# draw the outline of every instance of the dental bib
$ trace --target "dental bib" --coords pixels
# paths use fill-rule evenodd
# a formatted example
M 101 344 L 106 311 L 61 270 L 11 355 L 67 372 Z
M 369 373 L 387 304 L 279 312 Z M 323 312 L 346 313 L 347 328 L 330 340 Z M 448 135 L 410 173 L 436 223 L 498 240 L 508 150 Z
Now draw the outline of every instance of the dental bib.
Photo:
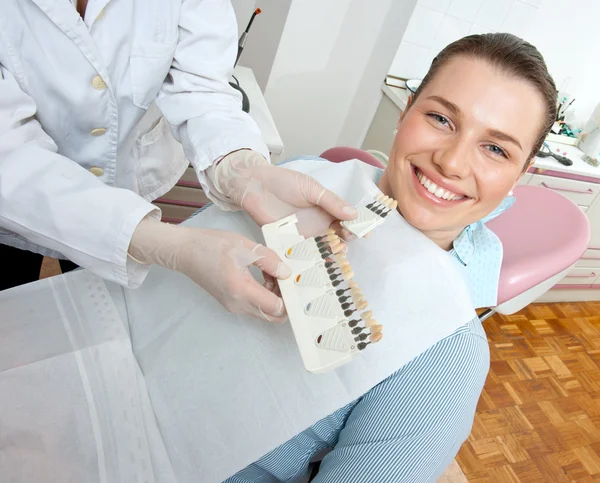
M 220 482 L 341 407 L 353 401 L 475 316 L 468 290 L 456 261 L 406 222 L 396 211 L 366 239 L 351 241 L 347 255 L 357 282 L 384 331 L 384 338 L 341 367 L 316 375 L 305 370 L 290 324 L 279 325 L 227 313 L 217 301 L 183 275 L 154 266 L 141 288 L 132 291 L 104 282 L 85 270 L 35 283 L 0 294 L 0 372 L 0 475 L 8 481 L 76 481 L 80 483 L 144 482 L 155 483 Z M 357 204 L 377 194 L 374 168 L 357 161 L 335 164 L 305 160 L 289 163 L 285 167 L 307 173 L 351 203 Z M 234 231 L 262 243 L 261 229 L 243 213 L 226 213 L 212 206 L 185 223 L 190 226 Z
M 206 481 L 219 481 L 233 474 L 326 416 L 354 400 L 460 326 L 475 317 L 468 291 L 453 259 L 395 212 L 368 237 L 349 243 L 347 257 L 355 271 L 355 277 L 385 333 L 383 339 L 348 364 L 323 374 L 311 374 L 305 370 L 289 324 L 276 325 L 227 313 L 207 294 L 181 275 L 155 267 L 141 289 L 126 292 L 126 296 L 133 348 L 143 372 L 160 430 L 176 474 L 181 482 L 197 481 L 197 475 L 204 475 Z M 334 164 L 315 161 L 299 161 L 287 164 L 287 168 L 305 172 L 353 204 L 379 192 L 373 182 L 375 169 L 357 161 Z M 224 214 L 215 207 L 211 207 L 187 222 L 192 226 L 232 230 L 257 241 L 262 242 L 260 229 L 243 213 Z

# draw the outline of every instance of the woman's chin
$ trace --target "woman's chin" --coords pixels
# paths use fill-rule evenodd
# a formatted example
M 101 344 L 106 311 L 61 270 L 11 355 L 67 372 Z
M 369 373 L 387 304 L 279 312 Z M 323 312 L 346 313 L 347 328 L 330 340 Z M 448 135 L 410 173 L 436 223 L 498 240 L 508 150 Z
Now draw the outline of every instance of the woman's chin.
M 451 221 L 448 216 L 448 213 L 443 214 L 437 213 L 433 213 L 419 203 L 407 203 L 399 207 L 399 211 L 409 224 L 416 228 L 423 233 L 427 233 L 453 230 L 455 223 L 448 223 Z
M 403 217 L 414 227 L 423 232 L 435 230 L 435 226 L 439 225 L 439 220 L 436 220 L 436 217 L 429 213 L 420 206 L 416 206 L 413 204 L 409 204 L 402 207 L 399 206 L 399 210 Z

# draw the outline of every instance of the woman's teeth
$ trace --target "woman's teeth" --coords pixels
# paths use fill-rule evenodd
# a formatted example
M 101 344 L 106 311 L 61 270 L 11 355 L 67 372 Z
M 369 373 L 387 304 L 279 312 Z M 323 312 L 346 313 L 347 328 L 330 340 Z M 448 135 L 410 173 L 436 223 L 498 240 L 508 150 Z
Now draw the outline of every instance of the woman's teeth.
M 424 186 L 430 193 L 437 197 L 445 200 L 454 201 L 460 200 L 465 197 L 439 187 L 422 173 L 421 171 L 417 169 L 416 174 L 420 184 Z

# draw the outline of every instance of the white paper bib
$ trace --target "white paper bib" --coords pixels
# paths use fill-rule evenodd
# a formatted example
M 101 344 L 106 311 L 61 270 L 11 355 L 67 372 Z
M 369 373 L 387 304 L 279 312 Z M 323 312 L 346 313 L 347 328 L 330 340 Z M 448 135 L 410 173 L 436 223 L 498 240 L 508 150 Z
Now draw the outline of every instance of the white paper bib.
M 357 398 L 427 349 L 475 316 L 467 288 L 453 259 L 395 212 L 370 237 L 350 243 L 348 258 L 375 318 L 384 326 L 384 339 L 349 364 L 328 373 L 316 375 L 305 371 L 289 324 L 275 325 L 227 313 L 214 299 L 182 275 L 155 266 L 140 289 L 125 292 L 133 349 L 143 373 L 160 431 L 178 482 L 215 482 L 225 479 L 326 416 Z M 376 192 L 373 168 L 357 161 L 335 164 L 312 161 L 298 161 L 285 166 L 308 173 L 353 204 Z M 262 241 L 260 231 L 246 215 L 239 213 L 223 213 L 214 206 L 186 222 L 190 226 L 234 231 L 258 242 Z

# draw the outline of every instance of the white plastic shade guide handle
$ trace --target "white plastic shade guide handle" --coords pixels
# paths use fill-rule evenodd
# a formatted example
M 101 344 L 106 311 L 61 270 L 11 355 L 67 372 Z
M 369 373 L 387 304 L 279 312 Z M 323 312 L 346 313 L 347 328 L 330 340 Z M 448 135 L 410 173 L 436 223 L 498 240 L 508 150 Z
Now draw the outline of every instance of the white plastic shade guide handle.
M 397 208 L 397 202 L 390 197 L 379 194 L 370 202 L 364 206 L 357 207 L 358 211 L 358 216 L 354 220 L 346 221 L 342 221 L 341 225 L 346 229 L 359 238 L 363 237 L 385 221 L 386 217 Z
M 333 369 L 349 361 L 382 337 L 382 327 L 372 318 L 372 311 L 364 311 L 368 305 L 356 283 L 352 280 L 354 275 L 352 269 L 343 251 L 341 241 L 332 229 L 320 236 L 306 239 L 296 229 L 297 217 L 293 215 L 277 222 L 266 225 L 262 228 L 266 246 L 274 250 L 292 268 L 292 276 L 285 280 L 278 280 L 279 285 L 293 331 L 305 367 L 309 372 L 319 373 Z M 362 207 L 372 215 L 382 220 L 386 219 L 376 213 L 385 204 L 372 202 L 372 208 Z

